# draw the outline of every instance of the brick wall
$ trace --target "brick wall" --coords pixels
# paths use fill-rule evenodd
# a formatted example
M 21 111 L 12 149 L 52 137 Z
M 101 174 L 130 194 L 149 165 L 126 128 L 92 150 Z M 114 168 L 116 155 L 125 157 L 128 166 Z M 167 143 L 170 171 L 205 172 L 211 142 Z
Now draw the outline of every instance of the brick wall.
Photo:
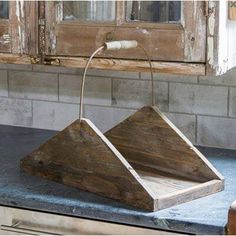
M 236 70 L 232 70 L 220 77 L 213 77 L 181 76 L 162 74 L 155 74 L 155 100 L 159 107 L 180 130 L 195 144 L 206 146 L 220 147 L 232 149 L 236 149 Z M 61 68 L 57 67 L 24 65 L 12 65 L 0 64 L 0 124 L 4 124 L 55 130 L 59 130 L 66 126 L 78 117 L 79 105 L 79 95 L 82 70 L 78 69 Z M 99 70 L 89 70 L 85 88 L 84 113 L 85 117 L 90 119 L 104 132 L 134 112 L 139 108 L 146 104 L 150 104 L 151 98 L 151 83 L 149 73 L 123 72 Z

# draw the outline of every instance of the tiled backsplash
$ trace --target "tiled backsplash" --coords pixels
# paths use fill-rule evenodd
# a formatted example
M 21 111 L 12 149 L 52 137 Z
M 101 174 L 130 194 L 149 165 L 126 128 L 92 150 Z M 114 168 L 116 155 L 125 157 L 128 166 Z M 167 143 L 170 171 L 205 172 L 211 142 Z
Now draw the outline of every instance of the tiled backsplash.
M 169 118 L 194 144 L 217 147 L 236 149 L 236 71 L 235 69 L 220 77 L 186 76 L 162 74 L 154 74 L 154 91 L 155 101 L 158 106 Z M 78 117 L 79 107 L 79 99 L 82 70 L 68 68 L 34 65 L 14 65 L 0 64 L 0 124 L 4 124 L 56 130 L 61 130 Z M 91 120 L 104 132 L 131 114 L 144 105 L 151 104 L 151 82 L 149 73 L 127 72 L 100 70 L 89 70 L 85 88 L 84 115 Z

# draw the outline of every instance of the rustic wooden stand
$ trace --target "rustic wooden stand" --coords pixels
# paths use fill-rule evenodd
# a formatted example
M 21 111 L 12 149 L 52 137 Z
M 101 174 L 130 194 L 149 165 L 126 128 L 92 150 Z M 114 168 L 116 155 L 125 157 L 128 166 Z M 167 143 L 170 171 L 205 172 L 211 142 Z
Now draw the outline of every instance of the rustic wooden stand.
M 104 134 L 133 167 L 150 190 L 154 195 L 154 210 L 158 210 L 199 198 L 222 190 L 224 186 L 224 179 L 208 161 L 191 143 L 155 106 L 146 106 L 141 109 L 131 116 Z
M 89 120 L 82 118 L 83 93 L 85 77 L 88 66 L 94 55 L 104 48 L 102 47 L 97 50 L 93 54 L 86 65 L 81 88 L 81 101 L 80 118 L 59 133 L 22 160 L 20 164 L 21 169 L 32 175 L 36 175 L 74 187 L 88 191 L 117 200 L 148 211 L 155 211 L 214 193 L 223 189 L 224 183 L 223 178 L 206 159 L 160 111 L 154 106 L 148 106 L 141 109 L 133 115 L 116 126 L 109 131 L 104 136 Z M 114 47 L 124 47 L 138 45 L 136 41 L 127 42 L 122 40 L 123 44 L 116 42 L 107 46 Z

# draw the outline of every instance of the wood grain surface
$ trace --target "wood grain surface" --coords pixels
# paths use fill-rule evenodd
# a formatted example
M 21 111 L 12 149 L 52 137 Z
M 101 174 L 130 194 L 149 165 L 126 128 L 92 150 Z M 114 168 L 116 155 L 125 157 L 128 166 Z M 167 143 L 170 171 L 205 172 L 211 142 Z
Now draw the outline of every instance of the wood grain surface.
M 77 120 L 44 144 L 34 151 L 28 156 L 21 160 L 21 169 L 28 173 L 71 186 L 112 198 L 146 210 L 153 210 L 154 200 L 149 191 L 145 188 L 145 184 L 129 164 L 115 148 L 111 144 L 99 130 L 88 120 L 83 119 L 81 122 Z
M 208 161 L 191 143 L 156 107 L 146 106 L 141 109 L 116 126 L 105 133 L 105 135 L 133 167 L 145 183 L 153 192 L 156 199 L 154 209 L 163 209 L 178 204 L 190 201 L 220 191 L 224 188 L 224 179 Z
M 208 161 L 191 143 L 156 107 L 146 106 L 141 109 L 116 126 L 105 133 L 105 135 L 111 142 L 115 146 L 134 168 L 142 171 L 149 167 L 149 172 L 156 173 L 160 171 L 195 181 L 202 182 L 208 181 L 214 179 L 221 179 L 222 177 Z

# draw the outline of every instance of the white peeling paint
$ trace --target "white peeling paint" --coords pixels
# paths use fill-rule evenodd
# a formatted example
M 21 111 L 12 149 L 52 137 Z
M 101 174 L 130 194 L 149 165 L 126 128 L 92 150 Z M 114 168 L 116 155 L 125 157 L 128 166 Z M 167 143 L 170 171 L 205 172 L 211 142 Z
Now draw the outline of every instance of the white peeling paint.
M 51 48 L 52 50 L 56 50 L 56 37 L 52 31 L 50 33 L 50 38 Z
M 145 29 L 141 29 L 141 32 L 144 34 L 151 34 Z
M 208 31 L 210 35 L 214 35 L 215 23 L 215 14 L 213 13 L 209 16 L 208 23 Z
M 215 4 L 213 1 L 209 1 L 209 11 L 211 12 L 208 17 L 208 28 L 207 45 L 207 61 L 209 65 L 212 69 L 216 69 L 215 56 L 214 49 L 216 45 L 214 45 L 214 37 L 218 37 L 215 34 L 215 26 L 216 22 L 215 15 L 216 15 L 215 8 Z
M 4 45 L 7 44 L 11 43 L 11 38 L 9 34 L 3 34 L 1 38 L 0 36 L 0 43 Z
M 18 43 L 19 53 L 23 53 L 24 44 L 25 40 L 25 32 L 22 26 L 22 20 L 24 16 L 24 0 L 17 0 L 16 3 L 16 13 L 18 29 L 18 35 L 19 39 Z
M 209 64 L 209 65 L 214 66 L 214 38 L 212 37 L 208 37 L 207 42 L 208 47 L 207 48 L 207 60 Z
M 63 20 L 63 3 L 62 2 L 58 2 L 56 6 L 56 22 L 59 22 Z

